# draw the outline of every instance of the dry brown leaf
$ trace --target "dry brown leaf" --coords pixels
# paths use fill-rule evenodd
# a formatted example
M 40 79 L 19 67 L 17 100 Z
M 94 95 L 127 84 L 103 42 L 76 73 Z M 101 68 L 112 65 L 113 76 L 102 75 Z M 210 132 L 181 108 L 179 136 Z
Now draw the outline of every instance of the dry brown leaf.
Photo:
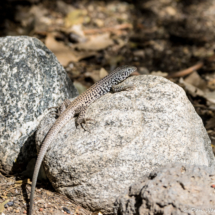
M 205 97 L 208 101 L 214 104 L 215 104 L 215 92 L 213 91 L 211 91 L 207 89 L 204 90 Z
M 41 3 L 40 5 L 35 5 L 31 7 L 29 13 L 35 16 L 36 17 L 40 18 L 41 17 L 46 16 L 44 15 L 49 14 L 49 11 L 45 8 L 44 7 Z
M 33 28 L 35 32 L 36 31 L 47 31 L 47 28 L 52 25 L 53 25 L 53 19 L 47 16 L 45 16 L 49 14 L 49 11 L 40 4 L 39 5 L 35 5 L 29 8 L 19 6 L 17 9 L 17 12 L 15 16 L 16 21 L 22 22 L 21 23 L 22 27 L 25 27 L 21 30 L 26 34 L 30 34 L 32 31 Z
M 186 90 L 194 97 L 199 96 L 204 97 L 204 92 L 198 88 L 194 86 L 193 85 L 186 82 L 185 82 L 183 78 L 181 78 L 179 79 L 179 83 L 180 83 L 184 86 L 185 90 Z
M 93 79 L 94 82 L 98 82 L 101 78 L 100 77 L 100 73 L 99 75 L 100 71 L 98 70 L 94 70 L 91 72 L 87 72 L 85 73 L 85 77 L 89 77 Z
M 206 129 L 208 129 L 215 128 L 215 117 L 212 118 L 206 122 Z
M 108 33 L 104 33 L 104 34 L 89 36 L 88 39 L 89 37 L 88 41 L 74 45 L 73 47 L 84 50 L 93 50 L 95 51 L 102 50 L 114 44 L 112 39 L 110 39 L 110 34 Z
M 160 71 L 154 71 L 150 74 L 152 75 L 164 77 L 167 77 L 168 73 L 167 73 Z
M 82 25 L 74 25 L 70 28 L 70 32 L 74 33 L 82 37 L 85 37 L 85 35 L 82 28 Z M 86 38 L 85 39 L 86 41 Z
M 3 212 L 5 208 L 4 207 L 5 204 L 9 202 L 9 199 L 6 200 L 2 203 L 0 205 L 0 212 L 2 213 Z
M 48 16 L 49 12 L 46 8 L 43 7 L 43 5 L 39 5 L 37 6 L 35 5 L 30 9 L 29 14 L 31 14 L 34 18 L 34 32 L 46 32 L 49 26 L 52 26 L 54 20 L 52 19 Z
M 45 44 L 56 56 L 59 62 L 64 66 L 65 66 L 70 62 L 78 62 L 79 59 L 74 55 L 70 48 L 63 44 L 63 43 L 56 41 L 52 34 L 48 34 L 47 38 L 46 36 Z
M 198 74 L 197 72 L 193 72 L 193 73 L 189 75 L 186 79 L 180 78 L 179 82 L 184 85 L 185 89 L 193 96 L 200 96 L 204 98 L 208 101 L 214 104 L 215 104 L 215 95 L 214 91 L 210 91 L 207 87 L 207 82 L 202 79 Z
M 74 81 L 73 84 L 77 90 L 79 94 L 79 95 L 83 93 L 83 92 L 87 90 L 87 88 L 82 84 L 80 82 Z
M 199 89 L 203 90 L 207 88 L 207 84 L 206 81 L 205 81 L 201 78 L 197 72 L 192 72 L 194 73 L 191 73 L 188 77 L 184 79 L 185 82 L 199 88 Z
M 101 79 L 108 75 L 108 72 L 103 68 L 101 68 L 99 72 L 100 79 Z
M 208 84 L 208 88 L 211 90 L 215 90 L 215 79 L 213 79 L 209 81 Z
M 73 11 L 74 10 L 74 6 L 73 8 L 70 4 L 68 4 L 62 1 L 57 1 L 56 3 L 57 7 L 56 5 L 56 10 L 63 14 L 64 15 L 65 15 Z
M 61 42 L 56 41 L 53 34 L 48 34 L 47 38 L 46 36 L 45 44 L 56 56 L 58 60 L 63 66 L 67 66 L 69 62 L 77 62 L 82 59 L 87 57 L 95 55 L 95 53 L 93 52 L 77 52 L 73 50 Z
M 202 90 L 203 94 L 204 94 L 203 97 L 207 99 L 209 101 L 213 103 L 215 103 L 215 92 L 208 89 L 207 84 L 207 82 L 201 78 L 197 72 L 194 72 L 188 76 L 185 80 L 186 83 L 190 84 L 199 89 Z
M 93 22 L 100 28 L 104 26 L 104 20 L 100 19 L 94 19 Z
M 108 73 L 104 68 L 99 69 L 101 70 L 94 70 L 91 72 L 87 72 L 86 71 L 85 76 L 88 77 L 92 78 L 94 82 L 97 82 L 109 74 Z
M 116 55 L 118 56 L 113 55 L 111 56 L 107 54 L 105 58 L 106 58 L 107 62 L 111 65 L 112 68 L 114 68 L 124 60 L 124 56 L 122 55 Z
M 127 41 L 123 40 L 120 38 L 116 39 L 116 40 L 118 44 L 118 49 L 120 49 L 127 44 Z

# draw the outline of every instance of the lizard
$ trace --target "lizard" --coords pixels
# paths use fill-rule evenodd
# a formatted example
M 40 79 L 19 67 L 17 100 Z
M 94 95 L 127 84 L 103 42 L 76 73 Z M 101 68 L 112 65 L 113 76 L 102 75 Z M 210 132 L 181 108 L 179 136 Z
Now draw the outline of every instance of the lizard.
M 97 82 L 76 98 L 72 102 L 68 99 L 64 101 L 64 102 L 61 106 L 59 116 L 53 125 L 48 132 L 43 142 L 38 155 L 35 166 L 32 181 L 30 200 L 29 215 L 32 215 L 33 209 L 33 202 L 35 189 L 38 175 L 41 164 L 47 150 L 49 146 L 63 126 L 77 114 L 79 114 L 75 124 L 83 126 L 81 125 L 91 119 L 85 119 L 85 114 L 87 109 L 89 105 L 102 96 L 107 93 L 112 89 L 114 92 L 118 92 L 122 90 L 125 90 L 133 87 L 125 87 L 117 86 L 117 84 L 121 82 L 127 78 L 130 74 L 137 70 L 137 68 L 133 66 L 121 66 L 112 71 L 112 72 L 99 81 Z

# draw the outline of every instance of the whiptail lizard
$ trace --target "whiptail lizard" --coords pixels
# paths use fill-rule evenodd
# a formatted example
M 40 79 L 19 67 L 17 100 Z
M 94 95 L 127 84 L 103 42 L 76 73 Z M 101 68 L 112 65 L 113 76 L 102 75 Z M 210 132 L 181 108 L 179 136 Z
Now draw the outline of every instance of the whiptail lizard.
M 112 89 L 116 92 L 129 88 L 130 87 L 126 87 L 114 86 L 117 84 L 126 79 L 132 72 L 136 71 L 136 67 L 130 66 L 123 66 L 115 69 L 108 75 L 96 83 L 83 93 L 76 98 L 76 99 L 71 102 L 68 100 L 65 101 L 61 107 L 61 113 L 59 117 L 49 131 L 44 140 L 37 159 L 34 171 L 33 176 L 31 191 L 30 202 L 29 215 L 32 215 L 33 209 L 33 201 L 35 188 L 37 180 L 38 174 L 42 161 L 49 146 L 63 126 L 72 118 L 77 114 L 79 114 L 77 121 L 77 125 L 81 125 L 84 123 L 86 123 L 85 114 L 88 106 L 103 95 L 107 93 Z

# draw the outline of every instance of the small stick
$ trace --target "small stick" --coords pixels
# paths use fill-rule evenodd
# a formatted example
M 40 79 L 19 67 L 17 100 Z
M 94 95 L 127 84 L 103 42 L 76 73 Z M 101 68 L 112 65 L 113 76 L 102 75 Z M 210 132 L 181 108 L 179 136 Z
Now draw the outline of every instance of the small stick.
M 87 29 L 82 31 L 86 34 L 94 34 L 104 32 L 108 32 L 106 31 L 111 32 L 116 31 L 124 29 L 131 29 L 132 27 L 132 25 L 128 23 L 124 23 L 124 24 L 113 26 L 115 27 L 108 27 L 96 29 Z
M 199 69 L 203 66 L 203 62 L 199 62 L 193 66 L 190 67 L 184 70 L 182 70 L 178 72 L 168 75 L 166 78 L 171 78 L 182 77 L 191 73 Z

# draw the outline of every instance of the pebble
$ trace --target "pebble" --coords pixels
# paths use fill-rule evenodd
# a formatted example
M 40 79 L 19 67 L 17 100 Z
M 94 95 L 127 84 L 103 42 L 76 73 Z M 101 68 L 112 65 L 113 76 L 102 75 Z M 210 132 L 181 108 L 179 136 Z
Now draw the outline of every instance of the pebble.
M 68 214 L 72 213 L 70 211 L 70 210 L 65 207 L 63 207 L 63 210 Z

